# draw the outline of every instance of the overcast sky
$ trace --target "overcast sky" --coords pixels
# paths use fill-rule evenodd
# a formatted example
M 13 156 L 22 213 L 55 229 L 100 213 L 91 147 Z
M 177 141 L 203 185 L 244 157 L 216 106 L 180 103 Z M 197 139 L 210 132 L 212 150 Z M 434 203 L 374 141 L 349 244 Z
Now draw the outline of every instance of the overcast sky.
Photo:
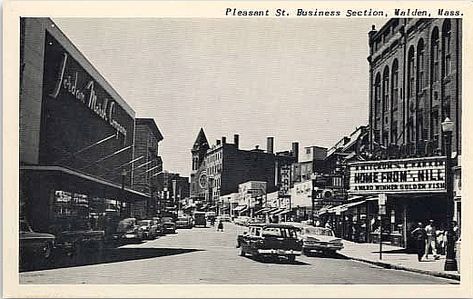
M 191 148 L 200 128 L 203 127 L 211 145 L 223 135 L 231 142 L 235 133 L 240 134 L 240 148 L 250 149 L 257 145 L 266 149 L 266 136 L 275 136 L 275 151 L 289 150 L 293 141 L 298 141 L 301 147 L 312 145 L 329 147 L 359 126 L 368 123 L 368 33 L 373 23 L 379 27 L 385 23 L 384 19 L 188 19 L 53 19 L 61 29 L 136 112 L 137 117 L 153 117 L 164 137 L 159 150 L 164 162 L 164 169 L 187 176 L 191 169 Z

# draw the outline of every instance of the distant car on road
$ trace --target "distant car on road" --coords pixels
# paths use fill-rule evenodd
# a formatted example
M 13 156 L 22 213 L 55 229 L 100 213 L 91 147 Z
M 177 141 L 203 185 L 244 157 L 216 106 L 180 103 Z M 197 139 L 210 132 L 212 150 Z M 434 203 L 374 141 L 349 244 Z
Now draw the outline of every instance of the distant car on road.
M 325 254 L 333 254 L 337 251 L 343 249 L 343 244 L 341 239 L 336 237 L 331 229 L 321 227 L 305 226 L 300 227 L 300 235 L 303 242 L 303 250 L 304 254 L 309 255 L 316 252 L 321 252 Z
M 19 241 L 20 264 L 27 261 L 43 263 L 47 262 L 51 258 L 55 244 L 56 237 L 52 234 L 44 233 L 34 232 L 29 225 L 25 220 L 20 220 L 19 235 Z
M 193 226 L 192 218 L 189 216 L 181 216 L 180 218 L 179 216 L 176 222 L 176 228 L 178 229 L 182 228 L 191 229 Z
M 158 226 L 155 220 L 139 220 L 137 224 L 139 228 L 138 229 L 138 233 L 140 238 L 145 239 L 154 239 L 157 237 L 158 233 Z
M 234 222 L 236 225 L 247 226 L 251 219 L 249 216 L 240 216 L 236 218 L 235 217 Z
M 291 225 L 273 224 L 251 224 L 249 227 L 249 231 L 237 236 L 237 247 L 240 247 L 240 256 L 246 256 L 246 254 L 250 254 L 255 258 L 261 258 L 269 256 L 278 257 L 286 257 L 291 262 L 295 261 L 296 256 L 301 255 L 302 247 L 302 241 L 298 239 L 297 228 Z
M 162 229 L 164 233 L 172 233 L 172 234 L 176 233 L 176 224 L 173 219 L 172 217 L 163 217 L 161 221 L 161 223 Z
M 201 226 L 206 227 L 206 221 L 207 223 L 206 214 L 205 212 L 201 212 L 197 211 L 195 212 L 194 213 L 194 226 Z

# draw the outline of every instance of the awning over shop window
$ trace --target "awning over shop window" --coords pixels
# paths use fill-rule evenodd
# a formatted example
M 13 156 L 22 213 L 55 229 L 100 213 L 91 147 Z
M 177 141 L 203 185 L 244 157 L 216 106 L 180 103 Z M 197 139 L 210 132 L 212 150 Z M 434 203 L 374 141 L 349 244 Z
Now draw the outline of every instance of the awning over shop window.
M 240 205 L 236 207 L 232 210 L 238 212 L 239 212 L 247 208 L 247 206 L 245 205 Z
M 365 203 L 366 202 L 364 199 L 363 201 L 353 202 L 338 206 L 331 208 L 326 211 L 329 213 L 335 213 L 339 212 L 339 213 L 347 211 L 348 209 Z
M 256 215 L 260 214 L 264 214 L 271 213 L 273 211 L 278 210 L 278 208 L 272 207 L 265 207 L 267 208 L 263 208 L 259 210 L 254 214 Z
M 332 208 L 334 207 L 331 205 L 327 205 L 329 206 L 325 206 L 320 209 L 317 211 L 317 215 L 323 215 L 329 212 L 327 211 Z
M 272 211 L 268 214 L 275 215 L 276 215 L 285 210 L 285 209 L 278 208 L 278 209 Z
M 144 201 L 149 199 L 150 195 L 125 187 L 124 189 L 119 185 L 109 181 L 81 172 L 60 166 L 34 165 L 22 165 L 19 170 L 25 173 L 25 175 L 40 176 L 45 176 L 52 181 L 57 181 L 59 185 L 67 185 L 68 188 L 86 190 L 93 194 L 111 198 L 120 199 L 124 196 L 125 201 L 128 202 Z
M 292 211 L 288 209 L 285 209 L 275 215 L 280 216 L 281 216 L 286 214 Z

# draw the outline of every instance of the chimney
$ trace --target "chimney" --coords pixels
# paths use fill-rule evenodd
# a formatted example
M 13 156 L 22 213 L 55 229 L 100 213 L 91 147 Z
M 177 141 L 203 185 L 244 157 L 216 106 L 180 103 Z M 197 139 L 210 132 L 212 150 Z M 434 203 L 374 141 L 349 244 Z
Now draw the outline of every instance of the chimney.
M 237 149 L 239 148 L 239 136 L 238 134 L 234 134 L 234 143 Z
M 226 137 L 222 137 L 222 138 L 221 141 L 222 139 L 222 144 L 226 144 Z
M 292 145 L 292 153 L 294 158 L 295 156 L 296 162 L 298 162 L 299 150 L 299 143 L 297 142 L 293 142 Z
M 220 145 L 220 140 L 218 139 L 217 138 L 216 143 L 217 146 Z
M 267 152 L 272 154 L 274 149 L 274 137 L 267 137 Z

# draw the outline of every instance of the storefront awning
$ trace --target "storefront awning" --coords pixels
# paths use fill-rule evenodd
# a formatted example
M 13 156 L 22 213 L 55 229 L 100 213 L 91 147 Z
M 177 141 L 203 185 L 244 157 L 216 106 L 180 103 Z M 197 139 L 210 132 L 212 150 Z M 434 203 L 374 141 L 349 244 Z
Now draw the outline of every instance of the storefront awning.
M 280 212 L 275 215 L 280 216 L 288 213 L 292 211 L 288 209 L 285 209 Z
M 331 208 L 326 211 L 329 213 L 335 213 L 339 212 L 339 213 L 347 211 L 348 209 L 365 203 L 366 202 L 364 199 L 363 201 L 353 202 L 345 204 Z
M 328 213 L 329 209 L 333 208 L 333 206 L 331 205 L 323 207 L 317 211 L 317 215 L 320 215 L 318 216 Z
M 245 205 L 240 205 L 236 207 L 232 210 L 238 212 L 243 210 L 247 208 L 247 206 Z
M 150 195 L 125 187 L 124 189 L 119 185 L 109 181 L 61 166 L 33 165 L 21 165 L 19 169 L 27 175 L 34 175 L 45 176 L 49 182 L 57 182 L 58 188 L 61 188 L 61 185 L 67 185 L 67 188 L 78 189 L 82 192 L 86 190 L 93 194 L 99 194 L 102 196 L 118 199 L 124 197 L 126 202 L 131 202 L 147 200 L 150 198 Z
M 255 215 L 262 214 L 266 214 L 276 210 L 278 210 L 278 208 L 274 207 L 266 207 L 264 208 L 263 208 L 259 210 L 255 213 Z
M 277 209 L 270 212 L 269 213 L 269 214 L 274 215 L 276 215 L 285 210 L 286 209 L 280 208 Z

